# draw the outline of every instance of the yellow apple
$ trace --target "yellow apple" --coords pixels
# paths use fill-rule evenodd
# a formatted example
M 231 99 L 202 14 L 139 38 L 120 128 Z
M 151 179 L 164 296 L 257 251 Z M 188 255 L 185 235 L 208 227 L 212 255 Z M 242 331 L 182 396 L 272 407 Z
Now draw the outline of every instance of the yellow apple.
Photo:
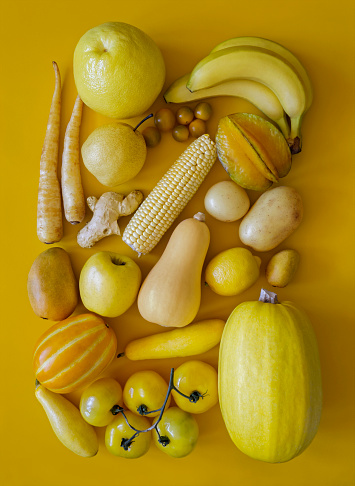
M 126 312 L 136 299 L 141 282 L 141 271 L 138 265 L 129 257 L 112 252 L 103 251 L 94 254 L 85 263 L 81 271 L 79 281 L 79 286 L 80 294 L 83 304 L 88 310 L 105 317 L 116 317 Z
M 79 95 L 85 104 L 98 113 L 112 118 L 125 119 L 134 117 L 143 114 L 154 102 L 162 89 L 165 79 L 165 64 L 161 52 L 153 40 L 141 30 L 131 25 L 120 22 L 108 22 L 95 27 L 86 32 L 81 38 L 75 48 L 73 68 L 76 87 Z

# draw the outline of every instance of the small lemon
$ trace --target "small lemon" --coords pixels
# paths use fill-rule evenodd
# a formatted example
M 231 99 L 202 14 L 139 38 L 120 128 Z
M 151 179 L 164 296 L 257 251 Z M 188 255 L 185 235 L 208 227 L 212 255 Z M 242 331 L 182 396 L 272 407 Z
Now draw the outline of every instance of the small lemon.
M 241 293 L 253 285 L 259 277 L 261 260 L 259 257 L 255 256 L 247 249 L 240 247 L 236 247 L 224 251 L 216 255 L 208 264 L 206 268 L 205 281 L 212 290 L 219 295 L 228 296 L 234 296 Z

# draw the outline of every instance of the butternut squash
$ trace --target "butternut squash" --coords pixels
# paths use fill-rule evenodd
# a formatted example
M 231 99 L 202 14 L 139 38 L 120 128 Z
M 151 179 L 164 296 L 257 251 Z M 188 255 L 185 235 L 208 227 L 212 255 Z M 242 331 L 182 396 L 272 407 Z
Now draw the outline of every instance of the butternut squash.
M 201 354 L 213 348 L 220 342 L 225 323 L 222 319 L 210 319 L 201 321 L 188 325 L 187 327 L 174 329 L 166 332 L 162 332 L 131 341 L 120 355 L 124 355 L 131 360 L 159 359 L 181 357 L 197 355 Z
M 320 364 L 316 339 L 310 321 L 304 312 L 291 302 L 278 303 L 276 294 L 262 290 L 259 301 L 242 303 L 235 308 L 228 319 L 221 340 L 219 359 L 219 396 L 222 415 L 231 439 L 240 450 L 252 458 L 272 463 L 289 461 L 307 448 L 316 434 L 320 420 L 322 405 L 322 389 Z
M 201 277 L 202 269 L 210 241 L 210 232 L 204 221 L 205 217 L 203 213 L 197 213 L 194 217 L 184 220 L 175 228 L 161 257 L 145 279 L 138 295 L 137 304 L 141 316 L 148 321 L 167 327 L 184 327 L 193 321 L 200 307 L 201 293 Z

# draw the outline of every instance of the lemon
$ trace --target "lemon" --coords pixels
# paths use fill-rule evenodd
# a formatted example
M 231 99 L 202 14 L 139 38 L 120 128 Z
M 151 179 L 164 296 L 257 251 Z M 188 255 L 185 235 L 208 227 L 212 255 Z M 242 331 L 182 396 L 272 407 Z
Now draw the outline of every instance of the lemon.
M 234 296 L 239 294 L 251 287 L 258 279 L 260 272 L 261 259 L 253 254 L 247 249 L 241 247 L 237 247 L 223 251 L 215 256 L 208 264 L 206 268 L 205 281 L 214 292 L 223 296 Z
M 84 165 L 98 180 L 102 185 L 113 187 L 124 183 L 136 176 L 143 166 L 146 159 L 147 149 L 143 135 L 128 124 L 119 122 L 103 125 L 95 129 L 89 136 L 83 144 L 81 150 Z
M 165 65 L 161 52 L 153 40 L 146 34 L 135 26 L 120 22 L 108 22 L 92 28 L 83 35 L 76 46 L 74 53 L 73 69 L 75 82 L 78 93 L 85 104 L 98 113 L 112 118 L 125 119 L 134 117 L 143 114 L 153 103 L 162 89 L 165 79 Z

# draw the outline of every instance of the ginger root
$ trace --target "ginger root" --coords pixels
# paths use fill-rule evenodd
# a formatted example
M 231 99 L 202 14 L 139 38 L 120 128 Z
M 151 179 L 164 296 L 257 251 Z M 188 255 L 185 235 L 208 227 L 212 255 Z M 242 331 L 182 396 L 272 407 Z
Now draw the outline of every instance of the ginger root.
M 78 232 L 77 241 L 80 246 L 84 248 L 90 248 L 97 242 L 103 238 L 110 235 L 120 235 L 120 229 L 117 220 L 122 216 L 127 216 L 133 213 L 141 203 L 143 199 L 143 195 L 139 190 L 134 190 L 125 197 L 123 194 L 112 192 L 107 192 L 101 195 L 99 199 L 93 196 L 87 198 L 87 202 L 89 207 L 93 213 L 93 217 L 87 225 Z

